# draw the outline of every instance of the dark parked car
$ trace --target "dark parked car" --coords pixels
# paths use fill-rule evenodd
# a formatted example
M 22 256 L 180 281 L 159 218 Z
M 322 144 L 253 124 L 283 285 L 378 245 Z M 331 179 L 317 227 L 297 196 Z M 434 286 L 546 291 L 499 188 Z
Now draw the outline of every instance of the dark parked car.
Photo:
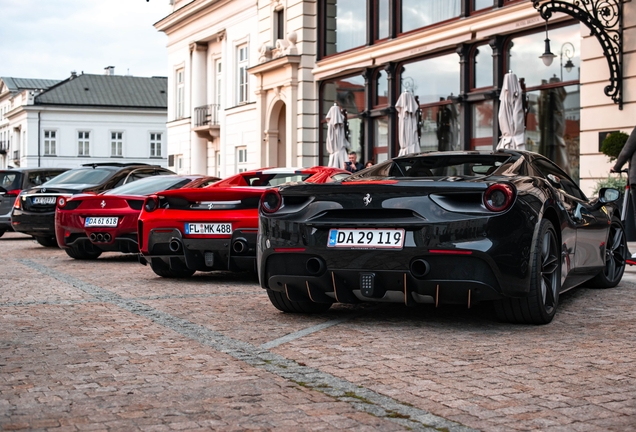
M 70 168 L 10 168 L 12 169 L 0 170 L 0 237 L 7 231 L 12 231 L 11 218 L 11 214 L 16 198 L 22 190 L 43 184 L 69 169 Z
M 61 196 L 68 197 L 78 193 L 99 193 L 136 180 L 156 175 L 175 174 L 171 171 L 159 166 L 136 163 L 132 164 L 120 163 L 94 163 L 70 170 L 39 186 L 22 191 L 15 203 L 11 216 L 11 222 L 15 231 L 21 232 L 34 236 L 39 243 L 44 246 L 57 246 L 55 234 L 55 212 L 57 199 Z
M 261 201 L 257 256 L 260 282 L 275 307 L 286 312 L 319 312 L 328 309 L 332 303 L 383 302 L 473 305 L 479 302 L 493 302 L 498 319 L 511 322 L 545 324 L 553 320 L 561 293 L 582 284 L 603 288 L 615 287 L 620 281 L 625 268 L 626 240 L 616 203 L 620 192 L 615 189 L 601 189 L 598 198 L 589 199 L 565 172 L 548 159 L 536 153 L 509 150 L 497 152 L 441 152 L 397 157 L 357 173 L 338 183 L 288 185 L 268 190 Z

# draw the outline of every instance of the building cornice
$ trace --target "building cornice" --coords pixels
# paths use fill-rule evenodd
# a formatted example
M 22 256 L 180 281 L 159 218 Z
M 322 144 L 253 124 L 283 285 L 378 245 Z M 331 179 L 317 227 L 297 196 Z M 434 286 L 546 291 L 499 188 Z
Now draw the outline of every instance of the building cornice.
M 264 74 L 273 70 L 279 70 L 283 67 L 290 65 L 299 64 L 301 61 L 301 55 L 289 55 L 270 60 L 252 67 L 248 68 L 248 72 L 254 75 Z
M 170 14 L 170 15 L 155 23 L 154 26 L 157 30 L 166 33 L 168 33 L 185 26 L 197 20 L 203 15 L 205 15 L 227 4 L 231 3 L 232 0 L 205 0 L 197 1 L 195 0 Z

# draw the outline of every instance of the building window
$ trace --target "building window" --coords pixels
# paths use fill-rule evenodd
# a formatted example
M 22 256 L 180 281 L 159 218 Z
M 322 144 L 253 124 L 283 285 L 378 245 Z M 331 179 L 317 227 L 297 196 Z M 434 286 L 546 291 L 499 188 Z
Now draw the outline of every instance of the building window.
M 111 157 L 123 157 L 123 132 L 111 132 Z
M 363 46 L 367 43 L 366 36 L 367 20 L 367 2 L 358 0 L 326 0 L 325 11 L 325 54 L 329 55 L 338 53 L 358 47 Z
M 285 39 L 285 18 L 284 9 L 282 9 L 274 12 L 274 41 L 281 39 Z
M 387 39 L 389 37 L 390 25 L 390 4 L 391 0 L 377 0 L 377 18 L 375 32 L 374 31 L 376 41 L 377 40 Z
M 44 147 L 43 152 L 44 156 L 52 156 L 56 155 L 56 150 L 57 136 L 55 130 L 44 130 Z
M 249 66 L 248 55 L 248 45 L 243 45 L 238 47 L 237 48 L 237 70 L 238 74 L 237 81 L 238 85 L 237 94 L 237 104 L 248 102 L 248 72 L 247 70 Z
M 215 154 L 215 174 L 217 177 L 221 177 L 221 153 L 220 151 L 216 151 Z
M 162 155 L 162 133 L 150 133 L 150 157 L 161 157 Z
M 222 61 L 219 59 L 215 61 L 215 94 L 216 104 L 219 110 L 222 104 Z
M 236 150 L 236 163 L 237 171 L 238 173 L 247 171 L 247 151 L 246 147 L 237 147 Z
M 493 8 L 494 4 L 493 0 L 471 0 L 471 11 L 477 11 L 488 8 Z
M 493 146 L 493 133 L 494 105 L 493 100 L 485 100 L 470 104 L 471 118 L 471 150 L 492 150 Z
M 78 131 L 78 156 L 90 156 L 90 132 L 86 131 Z
M 487 44 L 484 45 L 480 45 L 475 48 L 473 52 L 473 66 L 472 71 L 473 71 L 471 84 L 472 88 L 493 87 L 493 70 L 494 66 L 493 61 L 493 52 L 491 46 Z
M 507 68 L 513 71 L 524 84 L 527 101 L 526 128 L 526 149 L 544 155 L 555 163 L 575 180 L 579 182 L 580 130 L 580 101 L 579 68 L 581 64 L 580 53 L 580 27 L 578 24 L 549 28 L 552 50 L 557 56 L 551 66 L 545 66 L 534 50 L 527 46 L 529 42 L 544 39 L 540 32 L 514 37 L 507 43 Z
M 401 28 L 402 32 L 407 32 L 451 19 L 459 17 L 461 12 L 461 4 L 462 0 L 401 0 Z
M 175 108 L 176 118 L 179 119 L 184 117 L 185 90 L 184 77 L 184 69 L 178 69 L 176 72 L 176 104 Z

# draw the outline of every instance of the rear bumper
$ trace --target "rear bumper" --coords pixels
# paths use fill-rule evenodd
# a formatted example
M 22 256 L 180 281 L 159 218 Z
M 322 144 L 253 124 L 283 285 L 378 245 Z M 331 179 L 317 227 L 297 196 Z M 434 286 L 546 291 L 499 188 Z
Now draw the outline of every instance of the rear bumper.
M 15 209 L 11 216 L 11 222 L 12 226 L 15 231 L 35 236 L 55 236 L 55 212 L 39 213 L 24 212 L 26 211 Z
M 97 237 L 93 240 L 85 233 L 73 233 L 66 237 L 65 236 L 61 242 L 59 232 L 58 235 L 58 244 L 61 248 L 78 247 L 84 247 L 89 244 L 92 249 L 97 249 L 102 251 L 106 251 L 128 253 L 139 253 L 136 233 L 113 233 L 100 231 L 94 233 Z
M 149 262 L 156 260 L 162 261 L 173 269 L 181 269 L 185 267 L 192 270 L 205 271 L 221 270 L 242 271 L 255 271 L 257 230 L 251 229 L 235 230 L 231 238 L 211 239 L 200 239 L 184 238 L 180 230 L 176 229 L 168 230 L 164 228 L 157 230 L 151 230 L 148 234 L 147 244 L 149 253 L 143 253 L 142 260 Z

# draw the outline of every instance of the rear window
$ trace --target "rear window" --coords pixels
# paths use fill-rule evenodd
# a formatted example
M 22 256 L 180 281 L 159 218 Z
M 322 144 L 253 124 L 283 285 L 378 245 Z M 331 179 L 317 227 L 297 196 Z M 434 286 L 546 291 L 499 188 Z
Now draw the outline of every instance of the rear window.
M 295 182 L 304 181 L 309 178 L 312 174 L 298 174 L 291 173 L 287 174 L 263 174 L 247 176 L 242 177 L 249 186 L 265 186 L 263 187 L 277 186 L 289 182 Z
M 20 182 L 22 174 L 18 172 L 4 171 L 0 171 L 0 187 L 1 187 L 8 191 L 9 190 L 21 189 L 20 186 Z
M 105 195 L 146 195 L 165 190 L 168 190 L 178 188 L 190 182 L 191 181 L 188 179 L 162 176 L 153 176 L 129 183 L 106 192 Z
M 46 186 L 64 184 L 86 184 L 97 185 L 102 183 L 114 174 L 114 171 L 101 169 L 97 168 L 98 169 L 82 169 L 66 171 L 53 179 L 45 183 Z

